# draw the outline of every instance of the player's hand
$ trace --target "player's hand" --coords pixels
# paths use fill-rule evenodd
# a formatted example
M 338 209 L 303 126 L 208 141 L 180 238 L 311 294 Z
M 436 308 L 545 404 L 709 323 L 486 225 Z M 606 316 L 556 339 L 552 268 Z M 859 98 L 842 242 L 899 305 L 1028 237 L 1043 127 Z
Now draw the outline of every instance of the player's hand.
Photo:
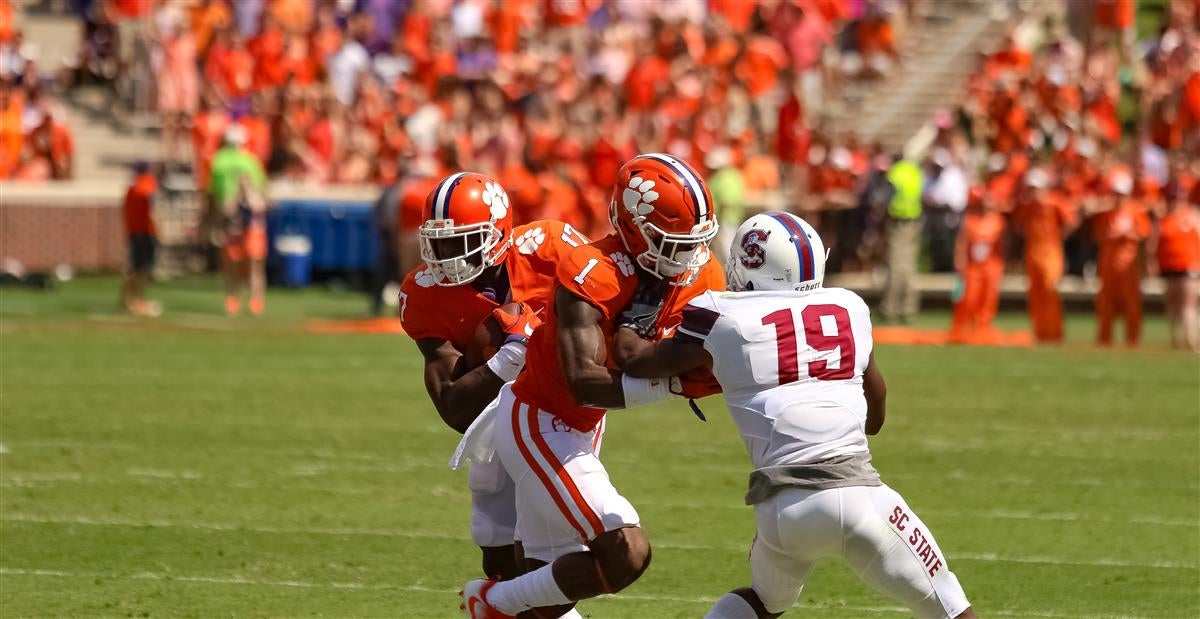
M 670 385 L 671 392 L 676 395 L 690 399 L 697 399 L 721 393 L 722 389 L 719 383 L 710 375 L 703 378 L 697 378 L 685 375 L 681 377 L 673 378 Z
M 630 303 L 618 316 L 617 323 L 619 327 L 630 329 L 643 338 L 649 338 L 655 335 L 658 318 L 663 306 L 666 295 L 667 282 L 651 275 L 639 274 L 638 283 Z
M 520 311 L 516 314 L 510 313 L 502 308 L 493 309 L 492 314 L 501 330 L 508 335 L 505 342 L 519 341 L 524 342 L 533 334 L 534 330 L 542 324 L 541 320 L 527 303 L 519 303 Z

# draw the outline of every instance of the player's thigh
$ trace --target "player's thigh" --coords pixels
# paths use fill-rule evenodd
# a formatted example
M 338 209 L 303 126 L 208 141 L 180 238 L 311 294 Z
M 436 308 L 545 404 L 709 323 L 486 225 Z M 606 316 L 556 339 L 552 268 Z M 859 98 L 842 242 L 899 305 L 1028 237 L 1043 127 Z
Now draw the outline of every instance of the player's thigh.
M 765 538 L 763 531 L 759 531 L 752 544 L 749 557 L 751 576 L 751 587 L 769 613 L 782 613 L 794 606 L 814 565 L 812 562 L 796 559 Z
M 846 533 L 844 556 L 850 566 L 867 585 L 907 606 L 916 616 L 923 618 L 955 617 L 970 606 L 959 582 L 946 563 L 945 556 L 928 528 L 897 492 L 885 485 L 880 486 L 847 488 L 843 496 Z
M 489 464 L 471 463 L 468 479 L 468 486 L 471 492 L 470 532 L 475 544 L 482 547 L 509 546 L 514 542 L 517 518 L 516 503 L 516 485 L 499 458 L 495 458 Z
M 817 559 L 837 552 L 841 548 L 837 498 L 833 491 L 816 491 L 795 489 L 782 491 L 754 507 L 757 531 L 750 555 L 752 587 L 768 611 L 774 613 L 784 612 L 794 605 Z
M 527 557 L 549 561 L 563 554 L 585 550 L 588 542 L 605 532 L 640 524 L 637 512 L 612 484 L 603 465 L 593 452 L 593 435 L 572 429 L 549 413 L 521 405 L 513 420 L 515 449 L 523 461 L 521 477 L 510 469 L 517 484 L 518 521 L 517 536 L 522 540 Z

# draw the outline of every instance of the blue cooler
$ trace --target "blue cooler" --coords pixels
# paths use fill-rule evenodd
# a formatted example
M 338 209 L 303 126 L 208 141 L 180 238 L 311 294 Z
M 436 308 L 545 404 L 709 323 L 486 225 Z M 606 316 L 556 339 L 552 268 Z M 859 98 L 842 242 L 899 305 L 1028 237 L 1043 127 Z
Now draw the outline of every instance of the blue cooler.
M 307 237 L 299 235 L 281 235 L 276 237 L 274 245 L 277 253 L 280 257 L 282 265 L 283 282 L 290 287 L 303 287 L 310 283 L 312 260 L 312 244 Z

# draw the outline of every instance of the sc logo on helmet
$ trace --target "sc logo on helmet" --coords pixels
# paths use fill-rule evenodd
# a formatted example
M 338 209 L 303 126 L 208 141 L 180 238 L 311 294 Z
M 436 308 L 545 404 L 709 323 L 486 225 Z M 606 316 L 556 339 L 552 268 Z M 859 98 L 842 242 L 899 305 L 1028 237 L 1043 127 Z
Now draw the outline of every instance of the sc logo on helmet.
M 770 230 L 750 229 L 743 237 L 741 241 L 742 254 L 739 259 L 743 267 L 750 269 L 759 269 L 766 261 L 765 245 L 770 234 Z

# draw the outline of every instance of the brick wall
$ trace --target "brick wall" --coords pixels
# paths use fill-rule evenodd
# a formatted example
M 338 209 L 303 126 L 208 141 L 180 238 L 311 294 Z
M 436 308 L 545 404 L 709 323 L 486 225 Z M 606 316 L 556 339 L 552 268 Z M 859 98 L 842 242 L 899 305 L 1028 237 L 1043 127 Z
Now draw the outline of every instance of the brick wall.
M 0 256 L 18 260 L 31 270 L 48 270 L 62 263 L 77 269 L 113 271 L 123 267 L 127 259 L 127 252 L 120 209 L 112 205 L 74 206 L 62 206 L 45 204 L 21 204 L 19 200 L 4 200 L 0 205 Z

